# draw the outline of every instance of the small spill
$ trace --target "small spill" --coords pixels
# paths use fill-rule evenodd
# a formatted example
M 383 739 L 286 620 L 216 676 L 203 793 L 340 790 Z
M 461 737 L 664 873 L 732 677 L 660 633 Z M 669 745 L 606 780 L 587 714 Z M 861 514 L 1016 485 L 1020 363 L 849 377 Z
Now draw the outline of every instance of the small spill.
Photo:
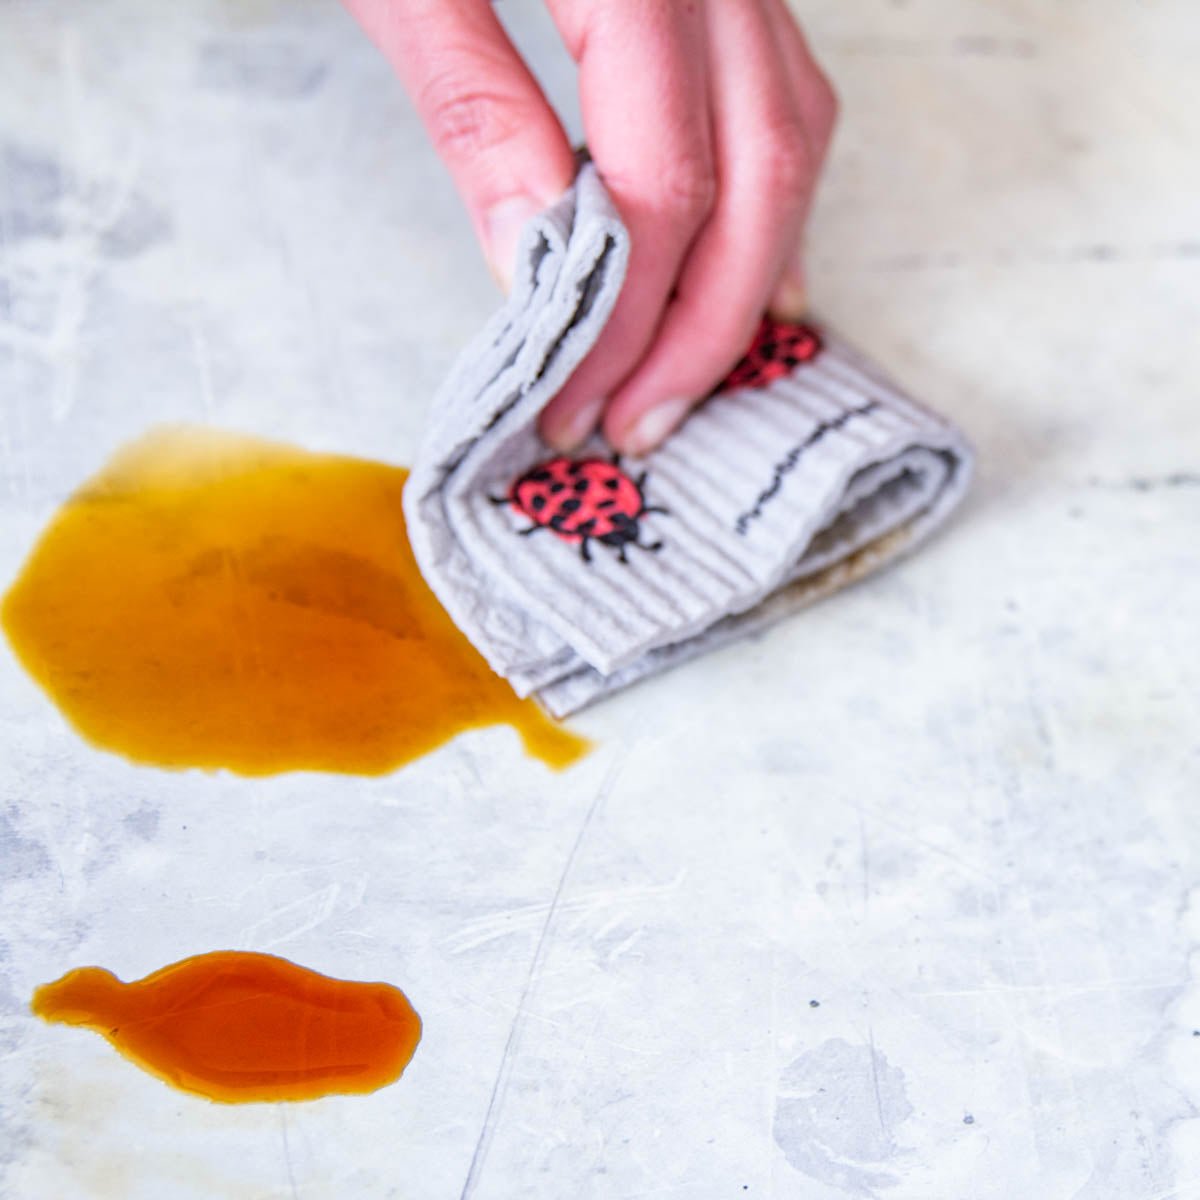
M 20 660 L 86 739 L 140 762 L 169 767 L 226 768 L 247 776 L 302 769 L 379 775 L 421 756 L 465 730 L 504 723 L 517 729 L 529 753 L 556 768 L 585 754 L 589 744 L 555 724 L 531 701 L 520 701 L 456 628 L 421 578 L 407 540 L 400 495 L 408 472 L 381 464 L 309 452 L 252 438 L 201 429 L 169 429 L 152 433 L 122 450 L 66 503 L 46 530 L 0 609 L 3 626 Z
M 371 1092 L 395 1081 L 409 1064 L 421 1035 L 421 1022 L 402 991 L 390 985 L 333 979 L 269 954 L 217 951 L 188 958 L 127 984 L 105 969 L 85 966 L 35 990 L 32 1011 L 47 1021 L 88 1027 L 103 1035 L 126 1059 L 177 1088 L 226 1103 L 312 1099 L 327 1095 Z

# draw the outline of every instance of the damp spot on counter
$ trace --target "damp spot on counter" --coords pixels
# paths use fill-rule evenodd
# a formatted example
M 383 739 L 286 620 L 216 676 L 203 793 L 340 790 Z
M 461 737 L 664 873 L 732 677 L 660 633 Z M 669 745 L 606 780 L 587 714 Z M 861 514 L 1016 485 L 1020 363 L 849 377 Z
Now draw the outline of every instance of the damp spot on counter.
M 898 1182 L 885 1168 L 897 1150 L 896 1129 L 914 1113 L 907 1096 L 904 1074 L 871 1045 L 855 1045 L 836 1037 L 793 1060 L 783 1071 L 778 1084 L 773 1129 L 774 1140 L 793 1169 L 814 1179 L 854 1195 L 865 1195 Z
M 389 984 L 334 979 L 272 955 L 219 950 L 183 960 L 128 984 L 100 967 L 81 967 L 36 990 L 32 1003 L 34 1013 L 49 1022 L 86 1027 L 104 1036 L 126 1059 L 176 1088 L 225 1103 L 308 1100 L 327 1095 L 372 1092 L 399 1079 L 420 1041 L 421 1022 L 403 992 Z
M 428 752 L 466 730 L 506 723 L 518 731 L 529 753 L 556 768 L 580 758 L 589 745 L 546 716 L 533 700 L 519 700 L 454 625 L 423 581 L 408 543 L 401 502 L 407 471 L 377 463 L 307 451 L 212 430 L 170 429 L 151 433 L 120 452 L 62 507 L 43 534 L 0 608 L 4 628 L 20 660 L 78 731 L 94 745 L 155 766 L 221 768 L 252 777 L 299 769 L 381 775 Z

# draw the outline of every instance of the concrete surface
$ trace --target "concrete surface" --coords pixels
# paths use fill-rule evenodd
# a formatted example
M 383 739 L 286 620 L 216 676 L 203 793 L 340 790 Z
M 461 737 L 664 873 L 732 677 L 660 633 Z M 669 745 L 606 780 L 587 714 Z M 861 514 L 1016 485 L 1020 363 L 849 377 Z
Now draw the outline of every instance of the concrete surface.
M 141 768 L 82 744 L 9 653 L 0 650 L 4 1194 L 15 1198 L 522 1197 L 885 1197 L 889 1200 L 1175 1200 L 1200 1196 L 1200 904 L 1200 52 L 1200 15 L 1193 1 L 814 0 L 801 6 L 811 38 L 843 93 L 844 119 L 812 232 L 813 292 L 821 308 L 915 391 L 962 421 L 982 454 L 976 493 L 951 529 L 911 561 L 749 643 L 625 694 L 576 722 L 601 748 L 563 777 L 525 758 L 509 730 L 476 733 L 383 780 L 296 774 L 261 780 Z M 0 7 L 0 576 L 9 581 L 58 503 L 117 447 L 155 423 L 186 420 L 405 463 L 441 373 L 496 300 L 452 191 L 385 65 L 332 0 L 7 0 Z M 331 973 L 400 983 L 424 1018 L 426 1037 L 402 1082 L 373 1096 L 287 1106 L 219 1107 L 171 1091 L 121 1061 L 99 1037 L 34 1021 L 26 1008 L 33 986 L 88 962 L 134 978 L 186 954 L 218 947 L 265 949 Z M 536 4 L 506 0 L 501 9 L 569 109 L 570 70 Z

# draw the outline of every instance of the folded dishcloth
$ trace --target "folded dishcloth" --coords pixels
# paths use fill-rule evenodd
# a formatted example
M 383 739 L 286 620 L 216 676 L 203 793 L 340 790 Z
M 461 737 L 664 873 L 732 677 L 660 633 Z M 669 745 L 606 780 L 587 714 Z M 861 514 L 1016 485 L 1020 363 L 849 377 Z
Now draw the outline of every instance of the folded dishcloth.
M 406 487 L 404 502 L 410 539 L 423 575 L 461 629 L 521 696 L 534 693 L 553 714 L 563 716 L 620 687 L 758 628 L 852 582 L 915 546 L 946 518 L 965 492 L 972 469 L 972 451 L 955 427 L 916 404 L 829 331 L 765 320 L 747 357 L 664 446 L 640 460 L 614 459 L 599 440 L 571 459 L 551 454 L 536 436 L 536 418 L 598 338 L 619 292 L 628 256 L 628 237 L 593 167 L 585 164 L 570 192 L 528 228 L 521 243 L 514 286 L 507 303 L 464 352 L 435 400 L 429 428 Z

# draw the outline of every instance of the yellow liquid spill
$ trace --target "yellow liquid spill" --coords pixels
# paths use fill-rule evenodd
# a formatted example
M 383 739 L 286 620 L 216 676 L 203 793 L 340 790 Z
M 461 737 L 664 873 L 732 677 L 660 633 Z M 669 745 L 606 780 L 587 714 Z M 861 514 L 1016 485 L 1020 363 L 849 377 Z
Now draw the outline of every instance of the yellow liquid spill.
M 502 723 L 517 729 L 528 752 L 557 769 L 583 756 L 589 744 L 556 725 L 533 702 L 519 700 L 456 628 L 421 578 L 408 544 L 401 502 L 407 471 L 366 461 L 312 453 L 256 439 L 200 429 L 156 431 L 127 447 L 66 503 L 48 527 L 3 603 L 0 620 L 20 660 L 86 739 L 140 762 L 171 767 L 225 768 L 249 776 L 304 769 L 379 775 L 428 752 L 465 730 Z
M 421 1021 L 402 992 L 389 984 L 336 980 L 271 955 L 221 951 L 187 958 L 128 985 L 101 968 L 83 967 L 35 990 L 32 1011 L 47 1021 L 87 1027 L 103 1035 L 128 1060 L 175 1087 L 227 1103 L 312 1099 L 329 1094 L 370 1092 L 397 1080 L 411 1059 L 421 1036 Z

